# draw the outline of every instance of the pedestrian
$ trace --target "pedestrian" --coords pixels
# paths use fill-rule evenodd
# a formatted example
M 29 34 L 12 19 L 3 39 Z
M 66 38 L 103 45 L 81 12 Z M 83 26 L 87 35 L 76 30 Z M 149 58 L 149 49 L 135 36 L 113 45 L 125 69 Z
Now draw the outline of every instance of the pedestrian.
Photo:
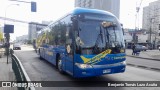
M 36 41 L 36 39 L 34 39 L 33 42 L 33 47 L 35 50 L 37 54 L 37 52 Z
M 134 43 L 133 42 L 132 49 L 132 55 L 135 55 L 136 50 L 135 49 L 136 47 Z

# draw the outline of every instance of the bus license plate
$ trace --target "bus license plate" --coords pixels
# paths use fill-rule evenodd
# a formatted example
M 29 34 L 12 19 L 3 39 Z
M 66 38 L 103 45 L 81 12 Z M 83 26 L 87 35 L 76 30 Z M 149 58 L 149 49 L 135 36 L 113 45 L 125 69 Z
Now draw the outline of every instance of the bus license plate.
M 111 69 L 106 69 L 108 70 L 103 70 L 103 73 L 110 73 L 111 71 Z

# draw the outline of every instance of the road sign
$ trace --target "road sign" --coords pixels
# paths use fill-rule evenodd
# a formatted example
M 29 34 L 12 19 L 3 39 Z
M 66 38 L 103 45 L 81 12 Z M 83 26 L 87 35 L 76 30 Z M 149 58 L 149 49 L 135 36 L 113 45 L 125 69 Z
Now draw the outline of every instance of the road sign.
M 14 33 L 14 25 L 5 24 L 4 29 L 4 33 Z

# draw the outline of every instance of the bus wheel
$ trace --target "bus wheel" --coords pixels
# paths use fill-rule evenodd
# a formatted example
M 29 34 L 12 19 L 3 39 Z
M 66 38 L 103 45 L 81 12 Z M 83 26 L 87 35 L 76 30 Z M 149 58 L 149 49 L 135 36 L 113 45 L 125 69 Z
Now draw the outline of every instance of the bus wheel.
M 42 56 L 40 54 L 40 59 L 43 60 Z
M 41 54 L 39 54 L 39 58 L 42 60 L 43 60 L 43 56 L 42 58 Z
M 58 69 L 60 73 L 63 73 L 62 66 L 62 61 L 59 57 L 58 62 Z

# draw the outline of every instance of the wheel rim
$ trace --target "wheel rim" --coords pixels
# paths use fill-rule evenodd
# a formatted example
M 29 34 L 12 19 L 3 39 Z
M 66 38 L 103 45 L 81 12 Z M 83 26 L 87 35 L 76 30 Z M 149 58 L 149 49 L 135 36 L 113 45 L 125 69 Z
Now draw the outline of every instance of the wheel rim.
M 59 71 L 62 71 L 62 60 L 59 60 L 58 63 L 58 67 Z

